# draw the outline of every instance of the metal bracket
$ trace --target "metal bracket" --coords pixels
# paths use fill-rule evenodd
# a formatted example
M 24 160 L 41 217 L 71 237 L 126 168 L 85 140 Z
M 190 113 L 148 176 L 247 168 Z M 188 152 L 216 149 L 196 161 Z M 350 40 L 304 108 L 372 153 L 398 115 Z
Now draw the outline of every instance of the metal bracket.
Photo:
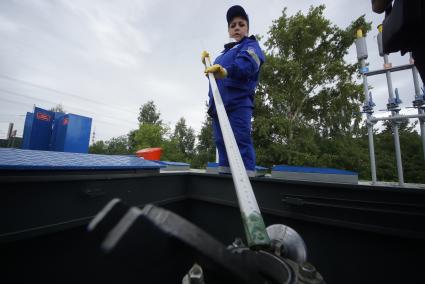
M 363 111 L 362 112 L 367 114 L 369 115 L 373 114 L 374 110 L 373 109 L 376 105 L 373 101 L 372 97 L 372 93 L 370 91 L 369 93 L 369 97 L 367 101 L 365 103 L 362 108 Z
M 422 88 L 422 93 L 420 95 L 416 95 L 415 98 L 416 99 L 412 102 L 414 107 L 420 109 L 425 110 L 425 90 L 423 86 Z
M 399 111 L 401 110 L 399 106 L 402 102 L 399 96 L 398 88 L 395 88 L 395 98 L 390 98 L 388 99 L 387 110 L 390 111 L 395 112 L 398 114 Z

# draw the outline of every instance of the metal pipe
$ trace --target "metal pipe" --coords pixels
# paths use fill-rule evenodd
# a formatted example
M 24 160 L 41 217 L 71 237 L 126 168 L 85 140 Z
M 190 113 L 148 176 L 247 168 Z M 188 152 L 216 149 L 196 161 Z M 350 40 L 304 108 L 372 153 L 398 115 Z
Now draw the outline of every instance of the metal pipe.
M 385 73 L 389 71 L 390 72 L 394 72 L 406 70 L 413 68 L 415 66 L 412 64 L 405 64 L 407 65 L 402 65 L 389 68 L 376 70 L 370 71 L 365 73 L 366 76 L 372 76 L 381 74 Z
M 424 161 L 425 159 L 425 125 L 424 120 L 420 120 L 420 126 L 421 136 L 423 151 L 424 157 Z M 424 109 L 423 111 L 422 109 L 418 111 L 422 113 L 423 115 L 424 113 Z
M 416 96 L 420 96 L 421 95 L 420 90 L 418 75 L 418 71 L 415 65 L 413 63 L 412 72 L 414 85 L 415 93 Z M 413 62 L 414 62 L 414 60 L 412 56 L 412 52 L 409 52 L 410 57 L 410 61 Z
M 368 125 L 368 132 L 369 152 L 371 168 L 372 181 L 372 185 L 376 184 L 377 181 L 376 170 L 375 156 L 374 149 L 373 130 L 373 127 L 370 123 L 370 125 Z
M 413 65 L 412 72 L 414 85 L 415 91 L 415 97 L 420 97 L 421 93 L 419 83 L 418 72 L 417 68 Z M 425 126 L 424 119 L 420 119 L 419 121 L 420 123 L 420 127 L 422 144 L 424 159 L 425 161 Z M 420 115 L 425 113 L 423 108 L 418 107 L 418 114 Z M 413 62 L 412 52 L 409 53 L 410 57 L 410 61 Z
M 425 125 L 424 121 L 425 119 L 420 119 L 420 126 L 421 136 L 423 151 L 424 159 L 425 161 Z M 420 115 L 425 115 L 425 113 L 423 109 L 418 109 L 418 113 L 422 114 Z
M 393 124 L 393 132 L 395 148 L 396 155 L 397 167 L 399 183 L 400 186 L 404 186 L 404 180 L 402 167 L 401 152 L 399 140 L 398 124 Z M 387 70 L 386 73 L 387 82 L 390 101 L 394 101 L 394 97 L 393 88 L 392 84 L 391 71 Z M 385 66 L 389 66 L 388 55 L 384 54 L 384 60 Z M 398 115 L 398 112 L 394 110 L 391 111 L 392 115 L 393 116 Z
M 231 172 L 242 217 L 242 221 L 245 230 L 248 246 L 252 248 L 270 247 L 271 242 L 268 236 L 264 222 L 248 176 L 235 138 L 217 85 L 214 74 L 208 73 L 210 83 L 216 108 L 220 126 L 231 170 Z M 206 56 L 205 61 L 206 68 L 211 66 L 210 58 Z
M 392 100 L 394 99 L 394 95 L 392 83 L 391 71 L 387 70 L 386 70 L 385 74 L 386 74 L 388 89 L 390 99 Z M 384 61 L 385 65 L 387 65 L 389 64 L 388 55 L 389 54 L 384 54 Z
M 375 154 L 374 150 L 373 129 L 373 125 L 372 123 L 368 123 L 368 139 L 369 151 L 371 170 L 372 184 L 376 184 L 377 181 L 376 170 Z M 367 76 L 364 74 L 362 75 L 363 79 L 363 86 L 365 97 L 365 104 L 368 104 L 369 100 L 369 92 L 367 80 Z M 365 59 L 361 59 L 360 63 L 362 68 L 366 66 Z M 367 119 L 369 120 L 371 116 L 371 114 L 367 114 Z
M 414 118 L 425 118 L 425 114 L 423 112 L 422 114 L 408 115 L 397 115 L 385 117 L 376 117 L 368 118 L 368 121 L 371 122 L 375 122 L 387 120 L 391 120 L 389 121 L 396 120 L 394 121 L 400 120 Z
M 401 153 L 400 146 L 399 135 L 398 130 L 399 130 L 397 125 L 394 125 L 393 129 L 394 133 L 394 139 L 396 155 L 397 166 L 397 170 L 399 179 L 399 184 L 400 186 L 404 186 L 404 180 L 402 163 L 401 158 Z

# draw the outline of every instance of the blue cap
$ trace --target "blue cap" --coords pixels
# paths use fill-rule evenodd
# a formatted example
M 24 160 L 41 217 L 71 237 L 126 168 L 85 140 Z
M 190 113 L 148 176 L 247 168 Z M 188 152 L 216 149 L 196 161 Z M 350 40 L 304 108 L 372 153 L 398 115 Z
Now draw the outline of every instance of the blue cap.
M 238 5 L 233 5 L 235 6 L 230 7 L 227 12 L 226 17 L 229 26 L 231 22 L 235 17 L 240 17 L 246 20 L 249 27 L 249 20 L 248 16 L 243 8 L 244 7 L 242 7 Z

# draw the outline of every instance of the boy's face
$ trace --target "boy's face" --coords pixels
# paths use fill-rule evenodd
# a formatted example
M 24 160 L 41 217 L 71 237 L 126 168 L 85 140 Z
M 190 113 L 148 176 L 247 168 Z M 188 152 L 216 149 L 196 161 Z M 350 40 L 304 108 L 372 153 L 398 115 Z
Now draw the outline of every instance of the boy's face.
M 228 29 L 229 37 L 235 39 L 236 41 L 240 41 L 243 37 L 248 35 L 248 26 L 247 21 L 240 17 L 235 17 L 231 22 L 229 25 Z

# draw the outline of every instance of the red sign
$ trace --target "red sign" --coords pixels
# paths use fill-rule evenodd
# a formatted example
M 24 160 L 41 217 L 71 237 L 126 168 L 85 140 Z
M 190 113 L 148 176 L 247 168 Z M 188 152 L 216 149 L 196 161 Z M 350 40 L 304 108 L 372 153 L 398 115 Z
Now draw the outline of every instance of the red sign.
M 38 112 L 37 111 L 36 117 L 38 120 L 49 121 L 50 121 L 51 117 L 50 119 L 50 115 L 44 113 Z
M 69 123 L 69 119 L 68 118 L 64 118 L 62 123 L 63 125 L 67 125 Z

